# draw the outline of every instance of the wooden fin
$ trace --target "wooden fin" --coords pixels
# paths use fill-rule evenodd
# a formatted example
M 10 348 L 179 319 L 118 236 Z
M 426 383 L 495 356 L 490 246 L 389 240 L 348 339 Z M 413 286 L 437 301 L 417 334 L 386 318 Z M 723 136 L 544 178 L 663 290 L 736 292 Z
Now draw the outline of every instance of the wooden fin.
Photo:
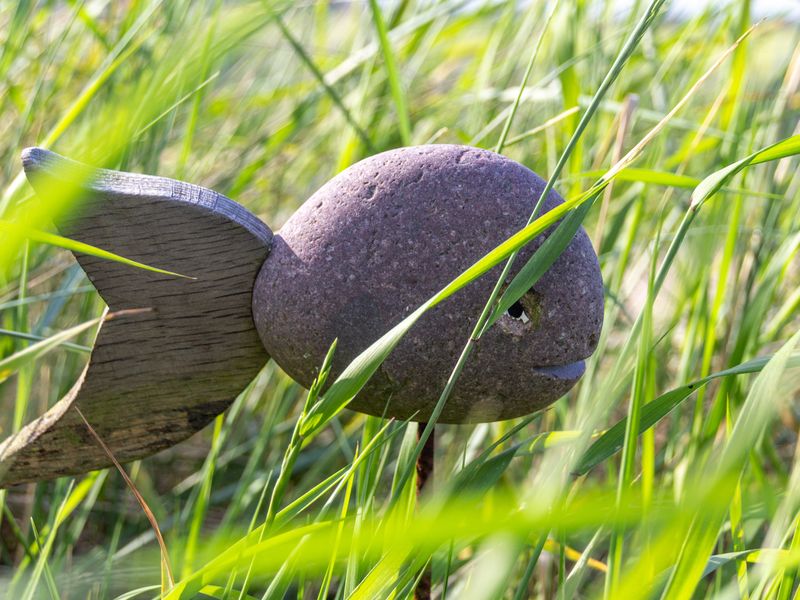
M 255 279 L 271 248 L 272 231 L 242 206 L 211 190 L 167 178 L 92 169 L 38 147 L 23 151 L 24 171 L 37 193 L 43 194 L 61 184 L 82 187 L 80 208 L 56 224 L 63 235 L 143 263 L 192 277 L 184 278 L 155 273 L 82 254 L 75 256 L 111 311 L 124 311 L 102 324 L 87 368 L 72 390 L 50 410 L 0 445 L 0 487 L 89 471 L 111 465 L 109 459 L 72 408 L 77 406 L 120 462 L 141 458 L 167 448 L 197 432 L 228 406 L 269 360 L 252 320 L 252 293 Z

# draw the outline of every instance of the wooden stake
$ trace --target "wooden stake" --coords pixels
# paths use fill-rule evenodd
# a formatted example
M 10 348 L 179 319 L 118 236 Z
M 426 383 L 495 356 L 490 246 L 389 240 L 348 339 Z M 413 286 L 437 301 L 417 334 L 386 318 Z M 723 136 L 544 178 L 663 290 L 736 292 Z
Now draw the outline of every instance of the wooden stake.
M 433 485 L 434 469 L 435 439 L 435 426 L 424 445 L 421 453 L 416 463 L 417 484 L 417 496 L 418 504 L 424 491 Z M 431 596 L 432 576 L 430 562 L 418 583 L 415 592 L 415 600 L 430 600 Z M 425 423 L 418 423 L 417 435 L 419 440 L 427 424 Z

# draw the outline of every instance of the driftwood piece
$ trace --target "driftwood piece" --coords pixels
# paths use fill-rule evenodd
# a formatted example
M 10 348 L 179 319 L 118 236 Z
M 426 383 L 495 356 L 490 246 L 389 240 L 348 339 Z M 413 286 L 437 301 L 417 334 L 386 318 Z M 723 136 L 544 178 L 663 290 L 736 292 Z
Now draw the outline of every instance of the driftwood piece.
M 0 486 L 85 472 L 110 465 L 110 461 L 72 408 L 76 405 L 121 463 L 147 456 L 187 438 L 224 410 L 269 360 L 254 326 L 251 307 L 254 281 L 271 248 L 272 231 L 240 205 L 210 190 L 170 179 L 102 170 L 93 171 L 85 182 L 75 180 L 86 175 L 86 167 L 36 147 L 24 152 L 23 161 L 27 176 L 40 195 L 58 183 L 86 185 L 87 190 L 79 211 L 56 225 L 64 235 L 141 262 L 196 278 L 190 279 L 158 274 L 81 254 L 75 256 L 111 310 L 150 309 L 124 313 L 103 323 L 85 372 L 70 393 L 45 414 L 0 445 Z

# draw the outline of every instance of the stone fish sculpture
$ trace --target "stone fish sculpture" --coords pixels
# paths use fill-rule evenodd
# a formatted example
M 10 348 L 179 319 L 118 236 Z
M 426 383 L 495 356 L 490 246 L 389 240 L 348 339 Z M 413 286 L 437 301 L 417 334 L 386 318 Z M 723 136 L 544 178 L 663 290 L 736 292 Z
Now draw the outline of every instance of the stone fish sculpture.
M 63 183 L 82 186 L 85 198 L 78 210 L 56 224 L 62 234 L 143 263 L 194 277 L 190 279 L 150 272 L 77 253 L 76 257 L 111 311 L 124 311 L 102 323 L 87 369 L 65 399 L 0 446 L 0 486 L 79 473 L 111 464 L 72 406 L 77 407 L 121 462 L 138 459 L 175 444 L 202 428 L 233 401 L 270 358 L 303 386 L 309 387 L 333 339 L 339 338 L 330 381 L 363 350 L 471 264 L 524 226 L 546 183 L 523 165 L 490 151 L 459 145 L 429 145 L 392 150 L 367 158 L 336 176 L 307 200 L 276 234 L 241 206 L 219 194 L 197 186 L 163 178 L 89 168 L 37 147 L 23 152 L 24 172 L 39 195 Z M 603 316 L 603 288 L 597 257 L 582 228 L 544 276 L 480 339 L 438 422 L 482 422 L 513 418 L 542 409 L 566 393 L 584 373 L 584 361 L 596 347 Z M 430 415 L 455 361 L 500 272 L 498 267 L 422 317 L 348 407 L 365 413 L 424 421 Z M 525 247 L 516 263 L 518 269 L 543 242 L 549 230 Z M 543 213 L 563 201 L 552 191 L 543 203 Z

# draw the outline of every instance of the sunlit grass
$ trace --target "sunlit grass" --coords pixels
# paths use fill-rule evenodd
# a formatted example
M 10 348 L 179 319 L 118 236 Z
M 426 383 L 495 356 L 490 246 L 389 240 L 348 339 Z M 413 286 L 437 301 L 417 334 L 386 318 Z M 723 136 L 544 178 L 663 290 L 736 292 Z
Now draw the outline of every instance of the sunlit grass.
M 0 169 L 0 393 L 2 438 L 43 412 L 71 387 L 84 365 L 102 304 L 49 225 L 54 212 L 76 210 L 68 192 L 37 202 L 21 174 L 20 151 L 38 144 L 94 164 L 185 179 L 230 195 L 277 229 L 299 204 L 336 172 L 373 152 L 432 140 L 497 148 L 544 176 L 569 200 L 559 212 L 533 215 L 530 226 L 483 258 L 363 354 L 324 395 L 307 394 L 270 364 L 212 427 L 178 447 L 125 467 L 164 535 L 177 585 L 164 596 L 187 599 L 200 591 L 213 598 L 408 598 L 421 571 L 431 562 L 435 595 L 457 598 L 680 598 L 713 597 L 790 598 L 795 594 L 800 553 L 800 468 L 798 464 L 800 179 L 798 172 L 800 97 L 800 27 L 772 18 L 753 29 L 749 1 L 731 2 L 679 21 L 664 17 L 670 2 L 639 2 L 629 15 L 571 0 L 525 3 L 410 2 L 328 3 L 155 1 L 125 3 L 5 4 L 0 7 Z M 607 290 L 604 334 L 579 386 L 548 410 L 524 420 L 472 426 L 438 425 L 435 485 L 417 505 L 412 474 L 418 444 L 415 425 L 352 414 L 345 405 L 418 316 L 493 267 L 562 216 L 561 227 L 508 288 L 488 299 L 483 322 L 490 324 L 554 259 L 581 221 L 596 243 Z M 107 471 L 0 492 L 0 590 L 9 598 L 157 598 L 165 586 L 154 532 L 119 473 Z

